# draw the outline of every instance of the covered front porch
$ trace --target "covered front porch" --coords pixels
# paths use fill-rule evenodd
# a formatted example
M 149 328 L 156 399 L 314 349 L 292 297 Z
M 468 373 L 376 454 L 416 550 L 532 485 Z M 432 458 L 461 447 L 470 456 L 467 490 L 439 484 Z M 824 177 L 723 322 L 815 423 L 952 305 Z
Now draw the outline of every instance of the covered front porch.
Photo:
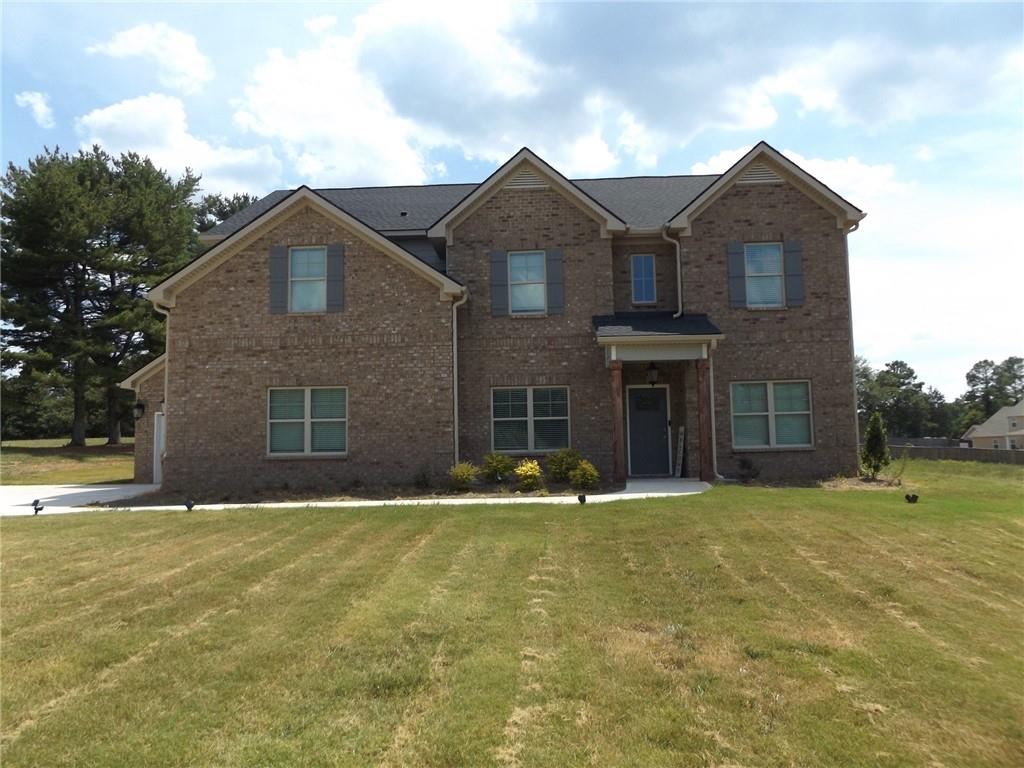
M 714 444 L 711 399 L 711 353 L 724 337 L 705 315 L 675 315 L 670 312 L 629 312 L 593 317 L 598 344 L 604 348 L 612 392 L 613 424 L 613 476 L 616 481 L 646 477 L 696 477 L 706 482 L 714 478 Z

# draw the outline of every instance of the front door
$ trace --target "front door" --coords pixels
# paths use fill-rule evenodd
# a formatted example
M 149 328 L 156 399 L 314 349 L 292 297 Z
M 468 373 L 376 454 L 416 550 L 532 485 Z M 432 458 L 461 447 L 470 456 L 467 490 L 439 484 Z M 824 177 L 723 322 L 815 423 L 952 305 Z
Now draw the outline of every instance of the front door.
M 645 476 L 670 475 L 669 436 L 669 424 L 667 388 L 660 386 L 640 386 L 628 388 L 628 395 L 629 474 L 635 476 Z

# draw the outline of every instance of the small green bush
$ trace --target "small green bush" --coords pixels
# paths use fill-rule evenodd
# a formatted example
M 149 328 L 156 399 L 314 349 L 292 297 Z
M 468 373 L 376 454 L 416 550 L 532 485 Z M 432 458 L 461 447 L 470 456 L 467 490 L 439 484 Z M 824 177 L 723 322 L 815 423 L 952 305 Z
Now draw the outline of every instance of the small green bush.
M 578 464 L 569 474 L 569 479 L 573 488 L 577 490 L 590 490 L 596 487 L 600 480 L 600 474 L 594 465 L 590 462 L 586 460 L 580 460 Z
M 533 459 L 523 459 L 514 469 L 520 489 L 527 491 L 535 490 L 542 487 L 544 478 L 542 470 L 539 463 Z
M 463 461 L 456 464 L 450 468 L 449 475 L 453 488 L 460 490 L 465 490 L 475 482 L 480 472 L 479 468 L 470 462 Z
M 550 455 L 546 461 L 548 472 L 552 480 L 559 482 L 565 482 L 569 480 L 570 474 L 582 461 L 582 457 L 578 450 L 570 448 L 564 448 Z
M 887 441 L 887 433 L 881 414 L 875 411 L 870 418 L 867 427 L 864 444 L 861 449 L 861 461 L 865 472 L 872 480 L 876 479 L 880 471 L 891 463 L 890 450 Z
M 497 453 L 487 453 L 483 459 L 482 474 L 487 481 L 493 483 L 499 483 L 507 480 L 512 476 L 516 465 L 514 459 L 508 456 Z

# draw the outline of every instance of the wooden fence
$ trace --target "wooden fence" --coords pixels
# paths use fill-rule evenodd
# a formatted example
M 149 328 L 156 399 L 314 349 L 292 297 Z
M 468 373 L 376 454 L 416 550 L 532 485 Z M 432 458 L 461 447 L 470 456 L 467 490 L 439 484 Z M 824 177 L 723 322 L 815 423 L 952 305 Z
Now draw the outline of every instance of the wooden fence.
M 909 457 L 937 460 L 975 461 L 984 462 L 1024 465 L 1024 450 L 977 448 L 903 446 L 896 444 L 890 444 L 891 453 L 894 459 L 899 458 L 905 450 Z

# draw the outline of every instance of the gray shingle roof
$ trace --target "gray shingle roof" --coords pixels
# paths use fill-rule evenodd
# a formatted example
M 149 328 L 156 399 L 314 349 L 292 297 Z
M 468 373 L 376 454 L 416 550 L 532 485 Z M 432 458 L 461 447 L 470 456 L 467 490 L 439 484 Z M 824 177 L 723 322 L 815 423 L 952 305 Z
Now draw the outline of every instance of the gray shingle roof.
M 478 184 L 447 184 L 439 185 L 349 188 L 316 190 L 319 194 L 376 230 L 388 233 L 403 230 L 424 231 L 476 188 Z M 580 188 L 636 229 L 653 229 L 661 226 L 711 184 L 718 176 L 645 177 L 588 179 L 574 181 Z M 206 234 L 224 237 L 245 226 L 285 198 L 293 190 L 277 190 L 209 230 Z
M 599 338 L 668 335 L 686 335 L 707 336 L 721 334 L 720 329 L 710 322 L 706 314 L 685 314 L 677 318 L 673 317 L 674 313 L 670 311 L 652 311 L 648 312 L 624 312 L 607 315 L 593 316 L 592 321 Z

